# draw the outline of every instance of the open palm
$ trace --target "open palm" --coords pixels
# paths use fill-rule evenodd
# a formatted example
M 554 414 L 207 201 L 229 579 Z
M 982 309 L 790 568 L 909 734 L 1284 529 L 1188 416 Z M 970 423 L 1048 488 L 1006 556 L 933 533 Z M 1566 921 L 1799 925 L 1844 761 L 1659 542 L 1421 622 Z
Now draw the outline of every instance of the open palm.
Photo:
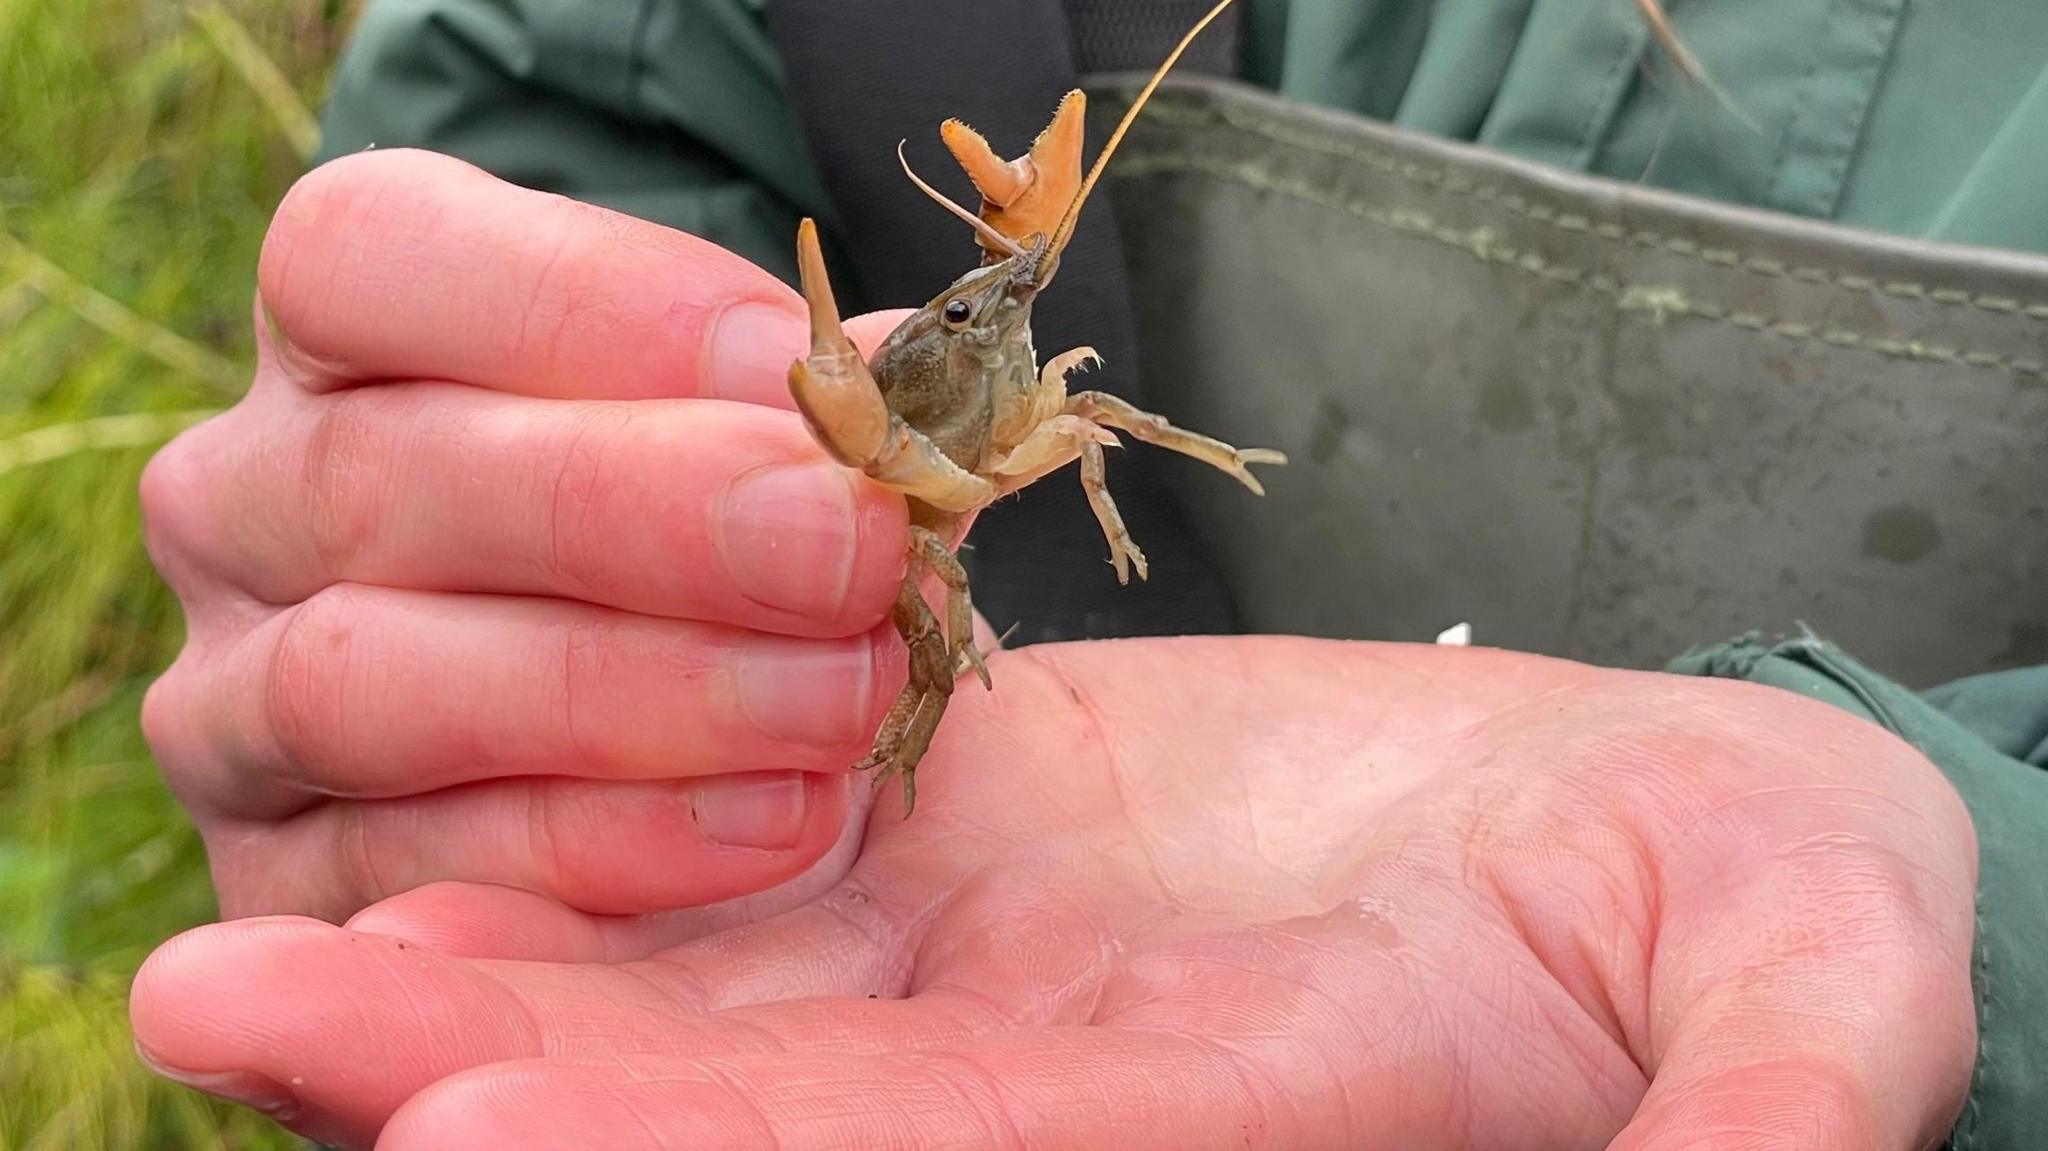
M 596 919 L 511 889 L 442 884 L 370 909 L 348 929 L 290 917 L 209 926 L 172 942 L 142 971 L 133 1001 L 138 1038 L 149 1058 L 195 1084 L 263 1106 L 308 1135 L 378 1149 L 469 1147 L 1058 1147 L 1926 1148 L 1945 1133 L 1967 1086 L 1974 1041 L 1969 979 L 1975 844 L 1964 810 L 1931 765 L 1875 726 L 1768 688 L 1607 670 L 1500 652 L 1259 638 L 1116 642 L 1026 649 L 993 660 L 997 691 L 963 690 L 925 768 L 916 816 L 879 802 L 858 860 L 839 883 L 795 909 L 733 926 L 680 915 Z

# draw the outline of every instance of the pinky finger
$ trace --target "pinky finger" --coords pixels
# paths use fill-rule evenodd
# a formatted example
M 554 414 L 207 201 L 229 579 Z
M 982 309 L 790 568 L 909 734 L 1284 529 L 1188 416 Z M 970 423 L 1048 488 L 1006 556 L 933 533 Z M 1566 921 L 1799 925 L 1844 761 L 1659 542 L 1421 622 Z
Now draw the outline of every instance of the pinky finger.
M 563 963 L 618 963 L 637 960 L 716 932 L 769 920 L 816 900 L 844 879 L 858 853 L 873 788 L 853 788 L 850 810 L 837 842 L 805 872 L 767 889 L 707 904 L 640 915 L 609 915 L 586 912 L 535 892 L 497 884 L 448 881 L 430 883 L 387 898 L 358 912 L 346 925 L 350 930 L 402 939 L 444 954 L 475 959 L 500 959 Z
M 551 776 L 498 779 L 392 801 L 340 801 L 312 809 L 257 836 L 222 831 L 212 859 L 216 874 L 238 877 L 222 894 L 222 913 L 229 918 L 286 913 L 340 921 L 399 893 L 442 883 L 493 883 L 519 888 L 608 920 L 713 904 L 768 890 L 802 876 L 844 838 L 856 783 L 845 774 L 762 771 L 685 780 L 603 781 Z M 474 939 L 495 914 L 472 905 L 457 908 L 472 919 L 461 931 Z

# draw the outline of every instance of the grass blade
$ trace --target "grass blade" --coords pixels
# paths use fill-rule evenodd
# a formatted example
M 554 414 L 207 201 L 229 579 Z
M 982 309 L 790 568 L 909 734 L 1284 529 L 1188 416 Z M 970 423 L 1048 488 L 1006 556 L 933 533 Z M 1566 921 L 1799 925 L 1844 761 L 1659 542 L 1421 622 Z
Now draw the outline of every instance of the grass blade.
M 0 475 L 86 451 L 121 450 L 163 443 L 186 429 L 218 413 L 220 409 L 194 409 L 190 410 L 113 415 L 43 427 L 0 440 Z
M 302 161 L 310 162 L 319 145 L 318 121 L 289 80 L 242 25 L 215 0 L 196 0 L 187 12 L 234 71 L 256 94 Z
M 11 234 L 0 231 L 0 255 L 11 255 L 24 273 L 24 282 L 53 302 L 69 308 L 86 321 L 174 369 L 208 383 L 229 394 L 240 394 L 244 385 L 244 372 L 225 358 L 153 322 L 79 280 Z

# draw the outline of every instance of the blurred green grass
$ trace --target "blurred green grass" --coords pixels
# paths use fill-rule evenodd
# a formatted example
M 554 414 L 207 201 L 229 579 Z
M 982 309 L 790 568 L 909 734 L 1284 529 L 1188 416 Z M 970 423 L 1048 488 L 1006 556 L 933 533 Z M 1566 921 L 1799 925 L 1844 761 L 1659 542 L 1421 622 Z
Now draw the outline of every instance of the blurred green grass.
M 236 399 L 253 358 L 249 318 L 258 250 L 270 212 L 302 168 L 313 130 L 310 117 L 353 5 L 344 0 L 0 0 L 0 1149 L 287 1148 L 298 1144 L 260 1118 L 155 1079 L 134 1060 L 125 1000 L 133 970 L 159 941 L 214 916 L 202 846 L 155 770 L 136 723 L 143 688 L 175 655 L 183 637 L 176 604 L 154 575 L 140 541 L 134 485 L 151 451 L 195 418 Z

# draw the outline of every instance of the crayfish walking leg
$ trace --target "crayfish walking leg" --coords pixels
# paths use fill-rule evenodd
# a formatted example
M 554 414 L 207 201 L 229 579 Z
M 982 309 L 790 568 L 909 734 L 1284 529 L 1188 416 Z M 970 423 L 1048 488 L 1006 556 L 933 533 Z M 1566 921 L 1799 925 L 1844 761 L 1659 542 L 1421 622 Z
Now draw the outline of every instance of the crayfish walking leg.
M 915 772 L 947 708 L 957 678 L 970 668 L 986 688 L 993 687 L 984 658 L 974 639 L 971 597 L 966 573 L 937 531 L 914 524 L 910 530 L 910 558 L 891 618 L 909 653 L 909 679 L 886 715 L 869 756 L 855 770 L 881 769 L 874 779 L 877 787 L 899 772 L 903 776 L 906 817 L 915 804 Z M 929 568 L 946 588 L 947 620 L 943 630 L 919 588 L 919 570 Z

